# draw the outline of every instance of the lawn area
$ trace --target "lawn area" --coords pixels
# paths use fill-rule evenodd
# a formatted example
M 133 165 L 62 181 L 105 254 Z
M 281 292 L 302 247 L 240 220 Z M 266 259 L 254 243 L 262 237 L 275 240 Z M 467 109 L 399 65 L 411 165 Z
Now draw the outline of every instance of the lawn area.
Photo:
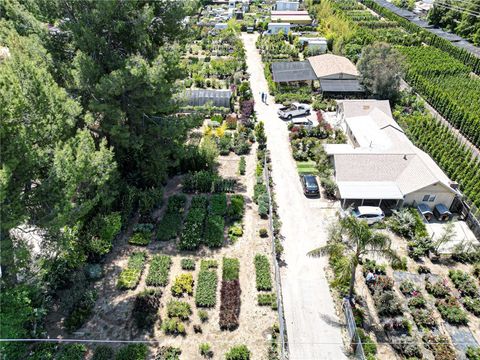
M 316 175 L 318 174 L 318 170 L 316 168 L 316 163 L 313 161 L 297 161 L 297 166 L 298 172 L 300 175 L 307 174 L 312 174 Z

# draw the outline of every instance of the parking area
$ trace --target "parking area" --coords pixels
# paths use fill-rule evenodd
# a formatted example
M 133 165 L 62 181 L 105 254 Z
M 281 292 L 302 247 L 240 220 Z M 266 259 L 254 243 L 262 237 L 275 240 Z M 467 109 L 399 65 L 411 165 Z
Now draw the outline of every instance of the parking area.
M 456 246 L 462 244 L 466 246 L 473 244 L 478 246 L 480 243 L 475 236 L 465 221 L 458 218 L 458 216 L 454 216 L 449 222 L 441 222 L 435 219 L 430 220 L 429 222 L 425 222 L 428 233 L 434 242 L 440 239 L 444 235 L 447 228 L 447 224 L 452 224 L 452 239 L 440 246 L 439 251 L 442 254 L 451 254 Z

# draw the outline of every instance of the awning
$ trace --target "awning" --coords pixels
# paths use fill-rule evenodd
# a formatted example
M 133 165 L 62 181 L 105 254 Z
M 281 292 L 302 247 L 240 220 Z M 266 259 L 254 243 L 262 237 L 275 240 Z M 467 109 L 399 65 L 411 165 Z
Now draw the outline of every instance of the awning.
M 395 182 L 359 182 L 341 181 L 337 183 L 341 200 L 342 199 L 370 199 L 399 200 L 403 199 L 403 195 Z
M 358 80 L 350 79 L 340 80 L 324 79 L 320 79 L 320 85 L 322 92 L 339 93 L 353 93 L 364 92 L 365 90 Z

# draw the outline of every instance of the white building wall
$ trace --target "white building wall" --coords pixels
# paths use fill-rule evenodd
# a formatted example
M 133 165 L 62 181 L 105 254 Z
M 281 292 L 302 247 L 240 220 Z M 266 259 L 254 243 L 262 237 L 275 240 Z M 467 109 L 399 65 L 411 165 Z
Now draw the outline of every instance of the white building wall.
M 449 191 L 442 185 L 436 184 L 438 185 L 433 185 L 406 195 L 404 201 L 405 205 L 412 205 L 422 203 L 425 195 L 435 196 L 435 200 L 430 202 L 425 202 L 432 210 L 438 204 L 444 204 L 449 209 L 455 197 L 455 194 Z

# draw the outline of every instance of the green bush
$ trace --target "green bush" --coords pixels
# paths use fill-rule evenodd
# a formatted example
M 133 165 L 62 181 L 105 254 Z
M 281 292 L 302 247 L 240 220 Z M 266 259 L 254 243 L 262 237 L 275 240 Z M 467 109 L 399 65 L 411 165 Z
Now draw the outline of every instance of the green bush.
M 272 288 L 272 283 L 270 269 L 270 265 L 268 259 L 265 255 L 257 254 L 254 259 L 254 263 L 256 272 L 256 286 L 257 290 L 262 291 L 262 290 L 266 291 L 270 291 Z
M 227 214 L 230 221 L 237 221 L 242 219 L 244 214 L 244 206 L 245 201 L 243 195 L 236 194 L 230 196 L 230 203 L 228 207 Z
M 267 194 L 267 189 L 265 184 L 261 183 L 258 183 L 254 185 L 254 194 L 253 199 L 256 204 L 258 204 L 259 199 L 262 195 Z
M 336 184 L 335 181 L 329 178 L 322 178 L 321 181 L 321 186 L 324 188 L 326 196 L 329 198 L 335 198 L 337 190 L 338 189 Z
M 241 175 L 245 175 L 246 169 L 246 161 L 244 156 L 241 156 L 239 162 L 239 174 Z
M 202 309 L 200 310 L 198 310 L 198 316 L 201 322 L 203 323 L 207 321 L 208 321 L 209 317 L 208 312 Z
M 79 301 L 75 304 L 72 310 L 65 319 L 64 324 L 66 328 L 70 333 L 80 328 L 86 321 L 90 317 L 97 298 L 97 294 L 95 290 L 87 290 L 82 296 Z
M 190 258 L 184 258 L 182 259 L 181 260 L 181 267 L 183 270 L 187 270 L 191 271 L 195 270 L 195 260 Z
M 228 235 L 230 241 L 234 242 L 240 237 L 243 235 L 243 229 L 241 225 L 237 223 L 235 223 L 235 224 L 230 227 L 229 226 Z
M 175 300 L 170 300 L 167 304 L 167 314 L 169 318 L 178 318 L 182 320 L 188 320 L 192 312 L 190 305 L 186 302 L 179 301 Z
M 222 216 L 217 215 L 207 216 L 205 230 L 205 244 L 211 248 L 217 248 L 222 246 L 224 241 L 224 234 L 225 222 Z
M 199 351 L 202 357 L 209 358 L 213 357 L 213 352 L 211 349 L 211 345 L 208 343 L 203 343 L 199 345 Z
M 162 346 L 159 350 L 156 355 L 155 360 L 180 360 L 181 350 L 178 348 L 170 346 Z
M 466 355 L 467 359 L 472 360 L 480 360 L 480 347 L 476 347 L 468 346 L 466 351 Z
M 233 347 L 226 353 L 225 358 L 227 360 L 250 360 L 251 353 L 247 347 L 246 345 L 238 345 Z
M 146 279 L 146 286 L 167 286 L 169 278 L 169 274 L 172 263 L 171 257 L 166 255 L 154 255 L 150 264 L 149 272 Z
M 203 270 L 214 269 L 218 268 L 218 264 L 217 260 L 211 259 L 202 259 L 201 262 L 200 269 Z
M 269 212 L 269 198 L 267 193 L 264 193 L 260 195 L 258 199 L 258 211 L 261 218 L 265 218 L 268 216 Z
M 426 291 L 435 297 L 438 298 L 444 298 L 451 293 L 451 291 L 449 287 L 445 284 L 445 280 L 444 282 L 439 281 L 435 283 L 431 283 L 428 279 L 425 283 L 425 287 Z
M 81 344 L 66 344 L 68 345 L 63 345 L 57 353 L 55 357 L 55 360 L 83 360 L 87 351 L 87 349 L 85 345 Z
M 141 276 L 143 270 L 146 257 L 146 252 L 133 252 L 129 259 L 127 267 L 120 273 L 117 283 L 117 287 L 120 289 L 133 289 L 137 286 Z
M 268 237 L 268 230 L 265 228 L 261 228 L 259 231 L 259 236 L 263 238 Z
M 224 281 L 237 280 L 239 279 L 239 270 L 240 264 L 238 259 L 236 258 L 227 258 L 223 258 L 222 278 Z
M 146 246 L 150 243 L 151 235 L 151 233 L 147 232 L 136 232 L 129 238 L 128 243 L 132 245 Z
M 176 277 L 171 289 L 173 295 L 178 297 L 184 295 L 182 294 L 186 293 L 189 295 L 193 295 L 193 282 L 194 284 L 193 275 L 190 273 L 186 273 L 180 275 Z
M 147 345 L 143 344 L 131 344 L 121 348 L 118 352 L 115 358 L 117 360 L 147 360 L 148 353 L 148 349 Z
M 467 296 L 462 299 L 462 302 L 465 308 L 472 313 L 477 316 L 480 316 L 480 299 L 479 297 L 475 298 Z
M 216 302 L 216 291 L 217 287 L 218 279 L 216 271 L 205 269 L 201 269 L 199 273 L 198 278 L 195 296 L 195 302 L 198 307 L 211 307 L 215 306 Z
M 162 329 L 166 334 L 179 335 L 184 335 L 186 332 L 185 325 L 177 318 L 171 318 L 164 320 L 162 324 Z
M 451 324 L 458 325 L 465 325 L 468 323 L 468 319 L 467 314 L 463 310 L 460 305 L 454 296 L 449 296 L 444 299 L 436 300 L 436 306 L 442 316 L 444 320 Z
M 276 310 L 277 306 L 277 302 L 276 295 L 275 293 L 259 293 L 257 296 L 257 301 L 258 305 L 263 306 L 268 306 L 272 307 L 272 309 Z
M 480 293 L 474 279 L 467 273 L 460 270 L 449 270 L 449 276 L 455 286 L 460 292 L 464 296 L 476 297 Z
M 92 360 L 113 360 L 115 355 L 114 351 L 110 346 L 104 345 L 100 345 L 95 348 L 93 355 Z
M 209 202 L 209 207 L 208 209 L 209 215 L 214 215 L 223 216 L 226 214 L 227 208 L 227 198 L 226 194 L 222 193 L 223 194 L 215 194 L 211 195 Z

